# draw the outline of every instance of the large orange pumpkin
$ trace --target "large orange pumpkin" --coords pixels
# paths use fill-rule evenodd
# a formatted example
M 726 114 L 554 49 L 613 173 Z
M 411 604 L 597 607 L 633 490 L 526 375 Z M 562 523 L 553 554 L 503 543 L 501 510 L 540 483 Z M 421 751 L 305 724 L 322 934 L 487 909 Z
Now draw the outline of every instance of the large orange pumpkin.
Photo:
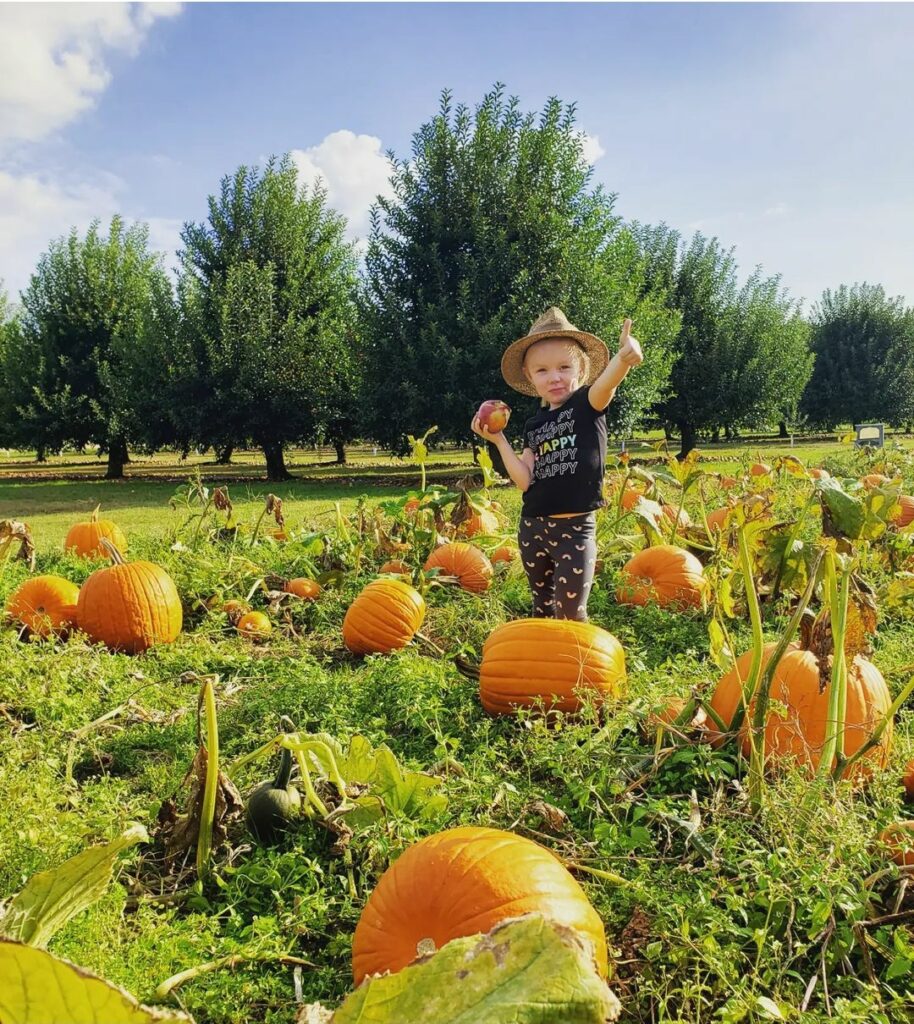
M 424 565 L 425 572 L 438 567 L 444 575 L 457 577 L 462 588 L 472 592 L 483 592 L 489 588 L 493 574 L 492 564 L 484 553 L 472 545 L 461 542 L 449 542 L 434 549 Z
M 459 531 L 468 538 L 478 535 L 491 535 L 499 532 L 500 528 L 499 520 L 493 512 L 485 509 L 478 512 L 460 524 Z
M 383 874 L 362 912 L 353 939 L 353 972 L 356 985 L 367 975 L 403 969 L 420 954 L 439 949 L 455 938 L 487 932 L 502 920 L 536 912 L 574 931 L 592 944 L 597 967 L 604 978 L 608 972 L 606 940 L 603 924 L 576 880 L 553 853 L 529 839 L 497 829 L 466 826 L 440 832 L 411 845 Z
M 786 714 L 770 711 L 765 726 L 765 757 L 774 760 L 794 760 L 814 773 L 818 766 L 827 735 L 831 730 L 827 719 L 830 685 L 821 686 L 819 657 L 812 650 L 795 649 L 786 653 L 775 669 L 770 692 L 772 703 L 786 706 Z M 844 754 L 849 757 L 867 742 L 875 729 L 886 717 L 893 701 L 880 670 L 858 654 L 847 666 L 847 702 L 844 730 Z M 882 768 L 887 764 L 892 745 L 892 724 L 890 720 L 878 744 L 853 767 L 851 777 L 857 779 L 868 777 L 874 764 Z M 750 751 L 749 734 L 753 703 L 740 731 L 743 752 L 747 757 Z
M 97 570 L 89 576 L 80 590 L 77 607 L 77 625 L 91 640 L 104 643 L 109 649 L 139 654 L 155 644 L 173 642 L 182 628 L 182 606 L 175 584 L 164 569 L 148 561 L 125 562 L 119 551 L 104 538 L 101 546 L 114 559 L 115 565 Z
M 343 622 L 343 639 L 347 648 L 355 654 L 386 653 L 403 648 L 409 643 L 423 622 L 426 610 L 425 601 L 418 591 L 401 579 L 381 578 L 370 582 L 350 605 Z
M 611 633 L 593 624 L 563 619 L 532 618 L 515 620 L 497 628 L 485 641 L 479 677 L 480 699 L 485 710 L 492 714 L 509 714 L 518 707 L 543 703 L 547 709 L 571 712 L 579 710 L 581 704 L 580 689 L 587 689 L 609 698 L 620 696 L 627 682 L 624 649 Z
M 25 580 L 7 597 L 6 610 L 11 618 L 25 626 L 33 633 L 44 637 L 63 633 L 76 622 L 76 610 L 80 587 L 70 581 L 55 575 L 42 575 Z
M 669 545 L 660 545 L 644 549 L 632 557 L 623 568 L 623 579 L 617 590 L 617 601 L 625 604 L 644 605 L 653 601 L 664 607 L 677 608 L 700 607 L 708 584 L 703 575 L 703 567 L 696 557 L 684 549 Z
M 753 652 L 749 650 L 737 658 L 735 666 L 720 678 L 710 701 L 709 706 L 721 720 L 726 728 L 730 726 L 742 698 L 742 690 L 751 668 Z M 715 747 L 721 747 L 728 736 L 722 732 L 709 714 L 705 729 L 708 737 Z M 777 646 L 775 641 L 764 646 L 760 672 L 764 670 Z M 792 644 L 787 650 L 796 650 L 798 645 Z
M 896 513 L 892 520 L 895 526 L 899 528 L 904 528 L 911 524 L 914 519 L 914 497 L 902 494 L 898 496 L 898 502 L 900 506 L 900 510 Z
M 69 529 L 64 544 L 65 550 L 73 552 L 81 557 L 94 558 L 106 556 L 106 551 L 101 544 L 102 539 L 108 539 L 121 553 L 127 549 L 127 542 L 122 530 L 110 519 L 99 519 L 99 507 L 96 507 L 88 521 L 77 523 Z

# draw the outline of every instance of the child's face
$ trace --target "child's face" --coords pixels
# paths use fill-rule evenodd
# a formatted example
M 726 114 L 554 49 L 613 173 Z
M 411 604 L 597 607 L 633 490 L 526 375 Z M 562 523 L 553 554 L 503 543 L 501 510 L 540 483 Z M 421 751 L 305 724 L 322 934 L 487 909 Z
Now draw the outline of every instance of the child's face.
M 581 385 L 581 361 L 578 347 L 572 342 L 565 339 L 546 339 L 532 345 L 526 352 L 523 366 L 525 374 L 536 390 L 538 396 L 548 402 L 551 408 L 555 408 L 564 403 L 573 392 Z

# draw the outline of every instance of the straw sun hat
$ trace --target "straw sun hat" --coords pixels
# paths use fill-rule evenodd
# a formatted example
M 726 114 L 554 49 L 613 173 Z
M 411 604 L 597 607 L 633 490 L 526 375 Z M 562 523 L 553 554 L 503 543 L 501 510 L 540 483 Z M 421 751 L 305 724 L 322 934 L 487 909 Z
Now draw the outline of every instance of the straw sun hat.
M 526 352 L 536 342 L 552 338 L 567 338 L 578 343 L 589 358 L 590 371 L 584 384 L 592 383 L 607 365 L 609 357 L 605 343 L 594 335 L 578 330 L 568 319 L 559 307 L 552 306 L 535 321 L 526 336 L 514 342 L 505 350 L 501 362 L 501 371 L 506 382 L 514 389 L 524 394 L 535 396 L 536 390 L 523 371 L 523 363 Z

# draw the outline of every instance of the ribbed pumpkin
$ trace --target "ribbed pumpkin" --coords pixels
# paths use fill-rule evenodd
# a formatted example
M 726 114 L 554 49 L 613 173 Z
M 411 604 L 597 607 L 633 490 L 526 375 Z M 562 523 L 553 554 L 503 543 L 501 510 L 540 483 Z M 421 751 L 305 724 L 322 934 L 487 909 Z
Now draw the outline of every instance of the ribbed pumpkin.
M 736 665 L 720 678 L 710 701 L 709 706 L 721 720 L 725 727 L 731 724 L 742 697 L 742 689 L 751 668 L 753 653 L 751 649 L 736 659 Z M 706 733 L 713 746 L 718 747 L 722 746 L 727 738 L 714 721 L 713 717 L 709 715 L 705 728 Z M 777 646 L 775 641 L 764 646 L 761 667 L 762 672 L 768 663 Z M 793 644 L 787 650 L 797 650 L 797 645 Z
M 775 670 L 770 693 L 771 701 L 786 706 L 786 715 L 770 712 L 765 727 L 765 757 L 774 760 L 793 759 L 813 772 L 817 769 L 828 729 L 827 717 L 830 686 L 821 687 L 819 658 L 813 651 L 798 649 L 786 652 Z M 858 654 L 847 667 L 847 703 L 844 733 L 844 754 L 849 757 L 867 742 L 874 730 L 887 716 L 892 700 L 883 676 L 873 664 Z M 870 775 L 873 764 L 883 768 L 888 762 L 892 741 L 892 725 L 889 721 L 880 743 L 853 767 L 852 778 L 859 779 Z M 748 733 L 752 707 L 741 729 L 742 750 L 748 756 L 750 748 Z
M 457 577 L 462 588 L 472 592 L 484 592 L 489 588 L 493 574 L 492 564 L 484 553 L 472 545 L 461 542 L 448 542 L 435 549 L 428 558 L 424 566 L 426 572 L 434 568 L 440 569 L 442 574 Z
M 536 912 L 575 931 L 592 944 L 598 970 L 604 978 L 608 970 L 606 940 L 602 922 L 576 880 L 553 853 L 533 841 L 502 830 L 467 826 L 439 832 L 412 845 L 385 871 L 363 910 L 353 938 L 353 975 L 357 985 L 366 975 L 403 969 L 419 955 L 439 949 L 452 939 L 487 932 L 502 920 Z
M 914 519 L 914 497 L 902 494 L 897 498 L 901 509 L 896 514 L 892 520 L 895 526 L 899 528 L 904 528 L 911 524 Z
M 623 579 L 617 590 L 617 600 L 622 604 L 646 605 L 653 600 L 662 607 L 676 608 L 701 607 L 703 595 L 707 586 L 703 573 L 702 565 L 694 555 L 684 549 L 669 545 L 659 545 L 641 550 L 629 560 L 623 568 Z
M 285 584 L 285 591 L 306 600 L 316 600 L 320 595 L 322 591 L 321 587 L 316 581 L 309 578 L 300 577 L 291 579 Z
M 350 605 L 343 622 L 343 639 L 347 648 L 355 654 L 386 653 L 403 648 L 409 643 L 423 622 L 426 608 L 424 599 L 413 587 L 400 579 L 382 578 L 370 582 Z
M 496 515 L 488 510 L 482 510 L 463 522 L 458 529 L 465 536 L 469 538 L 480 534 L 487 535 L 498 533 L 500 529 L 500 524 Z
M 517 549 L 507 546 L 501 546 L 493 551 L 489 557 L 492 564 L 503 563 L 511 563 L 517 556 Z
M 62 633 L 76 623 L 76 610 L 80 587 L 70 581 L 55 575 L 42 575 L 25 580 L 8 596 L 6 610 L 12 619 L 27 627 L 32 633 L 45 637 Z
M 182 624 L 182 607 L 175 584 L 164 569 L 148 561 L 125 562 L 119 551 L 104 538 L 101 545 L 116 563 L 112 566 L 99 569 L 90 575 L 80 590 L 77 607 L 77 625 L 91 640 L 104 643 L 109 649 L 133 653 L 141 653 L 155 644 L 172 642 L 179 634 Z
M 108 539 L 121 553 L 127 550 L 127 541 L 122 531 L 111 519 L 99 519 L 99 507 L 95 508 L 89 520 L 75 524 L 69 529 L 64 544 L 65 551 L 71 551 L 81 557 L 94 558 L 106 556 L 106 552 L 101 543 L 102 539 Z
M 480 701 L 489 714 L 510 714 L 518 707 L 542 703 L 547 709 L 574 712 L 581 708 L 580 688 L 595 691 L 597 696 L 618 697 L 624 690 L 627 678 L 624 651 L 618 640 L 610 633 L 594 624 L 562 619 L 530 618 L 511 621 L 493 631 L 484 644 L 479 672 Z
M 903 867 L 914 867 L 914 821 L 900 821 L 888 826 L 879 833 L 879 840 L 888 850 L 889 855 L 896 864 Z
M 715 510 L 707 514 L 707 521 L 709 529 L 713 532 L 721 531 L 724 528 L 726 516 L 731 511 L 729 505 Z

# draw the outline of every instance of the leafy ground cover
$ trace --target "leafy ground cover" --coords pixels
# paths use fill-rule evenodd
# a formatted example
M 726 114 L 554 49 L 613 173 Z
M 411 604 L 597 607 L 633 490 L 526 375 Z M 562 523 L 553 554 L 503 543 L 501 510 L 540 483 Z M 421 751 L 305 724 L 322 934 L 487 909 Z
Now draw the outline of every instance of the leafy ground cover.
M 300 1001 L 336 1005 L 351 988 L 350 942 L 364 902 L 389 862 L 416 839 L 461 823 L 513 830 L 551 847 L 571 865 L 606 926 L 623 1021 L 909 1021 L 914 988 L 914 893 L 876 839 L 881 828 L 903 816 L 901 768 L 914 754 L 914 721 L 910 700 L 898 711 L 892 756 L 861 793 L 845 782 L 816 789 L 800 769 L 770 773 L 756 809 L 737 747 L 695 742 L 685 721 L 672 732 L 644 725 L 673 696 L 708 695 L 727 664 L 727 645 L 737 654 L 750 646 L 751 627 L 734 550 L 701 530 L 690 535 L 714 585 L 707 609 L 685 613 L 619 604 L 615 592 L 628 556 L 656 536 L 648 505 L 626 512 L 618 502 L 623 479 L 689 511 L 694 521 L 734 496 L 762 492 L 768 505 L 753 560 L 767 640 L 780 636 L 809 574 L 823 526 L 807 476 L 786 463 L 770 477 L 753 478 L 748 451 L 725 464 L 659 465 L 649 480 L 619 463 L 610 474 L 613 502 L 599 515 L 600 569 L 589 606 L 592 621 L 614 634 L 625 648 L 629 680 L 623 698 L 577 715 L 490 717 L 480 707 L 476 684 L 458 671 L 453 656 L 476 662 L 493 628 L 530 612 L 526 582 L 516 561 L 497 570 L 492 588 L 481 595 L 422 579 L 419 569 L 433 540 L 432 521 L 405 508 L 418 473 L 406 464 L 404 486 L 372 487 L 365 497 L 348 484 L 291 484 L 279 488 L 288 540 L 275 541 L 263 485 L 230 484 L 234 524 L 194 482 L 35 482 L 2 484 L 0 516 L 29 520 L 38 550 L 36 572 L 57 573 L 81 584 L 103 561 L 85 561 L 61 550 L 66 528 L 101 501 L 127 532 L 130 558 L 147 558 L 167 568 L 181 596 L 186 621 L 178 640 L 136 657 L 110 653 L 77 634 L 66 640 L 24 640 L 12 626 L 0 635 L 0 792 L 0 895 L 17 893 L 31 876 L 140 822 L 152 837 L 123 858 L 116 883 L 52 939 L 49 950 L 103 975 L 149 1003 L 163 980 L 200 965 L 221 964 L 174 987 L 170 996 L 202 1022 L 294 1022 Z M 227 824 L 205 884 L 185 864 L 165 865 L 162 831 L 171 799 L 181 808 L 198 743 L 198 698 L 205 678 L 213 682 L 223 768 L 243 794 L 275 771 L 276 756 L 250 756 L 280 732 L 285 715 L 300 733 L 329 735 L 344 751 L 359 736 L 373 752 L 387 746 L 396 760 L 384 814 L 365 814 L 344 838 L 319 820 L 303 820 L 275 847 L 258 846 L 238 819 Z M 914 556 L 908 532 L 884 529 L 870 499 L 857 546 L 860 571 L 881 609 L 871 657 L 897 695 L 914 671 L 906 576 Z M 408 560 L 429 604 L 424 636 L 399 653 L 356 658 L 342 645 L 341 621 L 354 598 L 391 554 Z M 898 471 L 908 492 L 914 485 L 914 464 L 900 446 L 874 458 L 832 445 L 824 463 L 849 481 L 874 468 Z M 240 636 L 221 606 L 230 598 L 247 602 L 271 616 L 274 631 L 262 643 Z M 321 577 L 325 589 L 314 603 L 277 598 L 268 581 L 297 576 Z M 510 537 L 519 495 L 494 487 L 505 532 L 474 540 L 490 551 Z M 8 557 L 0 581 L 3 598 L 30 573 L 24 562 Z M 432 780 L 416 800 L 397 797 L 408 772 Z M 330 783 L 317 781 L 319 798 L 332 801 Z

